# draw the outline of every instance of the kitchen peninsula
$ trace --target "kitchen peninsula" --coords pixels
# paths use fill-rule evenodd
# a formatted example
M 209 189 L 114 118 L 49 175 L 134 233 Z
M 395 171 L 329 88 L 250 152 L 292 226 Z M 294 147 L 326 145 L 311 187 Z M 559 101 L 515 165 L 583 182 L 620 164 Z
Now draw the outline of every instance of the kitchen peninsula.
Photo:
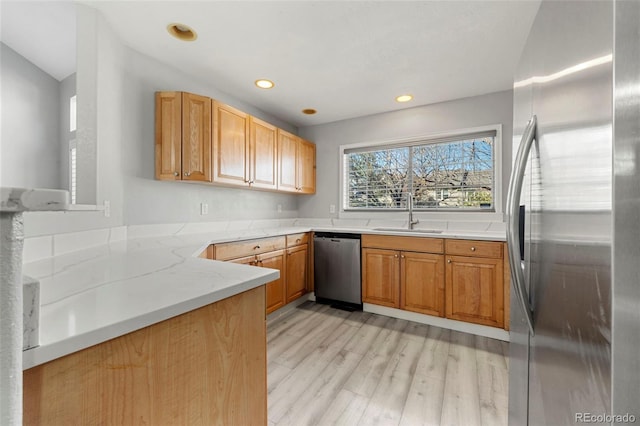
M 197 258 L 214 239 L 199 235 L 120 241 L 27 264 L 24 271 L 43 281 L 41 295 L 40 346 L 24 352 L 24 424 L 112 423 L 119 424 L 142 421 L 153 424 L 266 424 L 266 363 L 265 284 L 279 277 L 277 271 Z M 278 229 L 276 233 L 287 234 L 290 230 Z

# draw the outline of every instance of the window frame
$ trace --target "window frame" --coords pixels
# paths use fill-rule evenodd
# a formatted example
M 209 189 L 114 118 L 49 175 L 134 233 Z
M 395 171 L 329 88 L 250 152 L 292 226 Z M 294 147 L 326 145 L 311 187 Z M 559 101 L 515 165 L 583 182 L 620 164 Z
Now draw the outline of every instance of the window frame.
M 502 124 L 489 125 L 470 128 L 459 129 L 443 132 L 418 135 L 404 138 L 362 142 L 340 145 L 338 154 L 339 168 L 339 218 L 366 219 L 377 218 L 382 219 L 405 218 L 408 209 L 369 209 L 365 208 L 353 209 L 345 209 L 346 200 L 345 195 L 345 151 L 357 149 L 370 148 L 374 149 L 392 145 L 413 144 L 424 141 L 427 145 L 430 141 L 437 143 L 439 139 L 461 137 L 461 140 L 474 134 L 495 131 L 495 137 L 493 146 L 494 176 L 493 188 L 494 204 L 494 209 L 448 209 L 444 208 L 434 209 L 414 208 L 414 214 L 425 219 L 442 220 L 480 220 L 494 221 L 503 219 L 502 156 Z

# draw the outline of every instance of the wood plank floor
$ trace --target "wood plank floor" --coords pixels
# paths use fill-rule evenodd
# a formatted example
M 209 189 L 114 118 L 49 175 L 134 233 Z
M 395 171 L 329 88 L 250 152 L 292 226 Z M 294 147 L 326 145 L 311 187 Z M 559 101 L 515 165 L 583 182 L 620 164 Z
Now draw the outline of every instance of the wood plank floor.
M 508 343 L 435 327 L 363 312 L 346 312 L 311 302 L 307 302 L 289 313 L 268 323 L 268 425 L 399 425 L 506 426 L 508 405 Z

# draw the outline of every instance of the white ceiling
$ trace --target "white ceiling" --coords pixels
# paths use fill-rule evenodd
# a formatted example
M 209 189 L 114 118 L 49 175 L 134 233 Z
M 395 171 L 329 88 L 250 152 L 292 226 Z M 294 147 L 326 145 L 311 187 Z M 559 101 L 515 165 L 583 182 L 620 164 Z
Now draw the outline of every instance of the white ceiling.
M 540 1 L 481 1 L 161 1 L 149 2 L 130 0 L 126 1 L 84 1 L 100 11 L 125 44 L 160 61 L 183 69 L 188 73 L 236 97 L 296 126 L 311 125 L 504 90 L 512 87 L 515 68 Z M 170 37 L 166 30 L 167 25 L 176 22 L 187 24 L 197 31 L 198 39 L 193 42 L 182 42 Z M 277 86 L 270 90 L 259 90 L 253 85 L 257 78 L 270 78 Z M 414 101 L 404 104 L 395 103 L 394 98 L 404 93 L 414 94 Z M 303 108 L 314 108 L 319 112 L 312 117 L 300 113 Z

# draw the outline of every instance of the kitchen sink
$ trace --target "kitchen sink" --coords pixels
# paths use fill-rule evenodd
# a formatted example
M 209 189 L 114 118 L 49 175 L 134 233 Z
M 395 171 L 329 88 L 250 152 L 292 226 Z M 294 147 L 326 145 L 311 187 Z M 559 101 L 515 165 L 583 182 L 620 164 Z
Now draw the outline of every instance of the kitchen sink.
M 397 228 L 375 228 L 372 230 L 380 231 L 399 232 L 418 233 L 422 233 L 439 234 L 443 232 L 442 230 L 424 229 L 419 229 Z

